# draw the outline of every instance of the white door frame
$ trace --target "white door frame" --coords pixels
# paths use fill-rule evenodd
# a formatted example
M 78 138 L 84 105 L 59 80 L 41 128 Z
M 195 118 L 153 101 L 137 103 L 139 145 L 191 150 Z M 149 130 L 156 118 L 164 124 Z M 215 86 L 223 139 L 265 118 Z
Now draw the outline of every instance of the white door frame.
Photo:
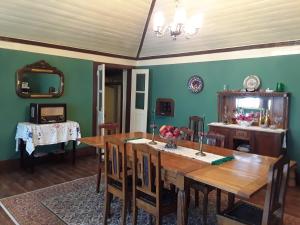
M 146 132 L 147 130 L 147 126 L 148 106 L 148 102 L 149 82 L 149 69 L 133 69 L 132 71 L 131 92 L 131 103 L 130 114 L 131 112 L 130 121 L 130 132 L 140 131 L 142 132 Z M 144 74 L 145 76 L 145 87 L 144 91 L 138 91 L 136 90 L 136 86 L 137 78 L 138 74 Z M 144 107 L 145 108 L 141 109 L 136 108 L 136 95 L 137 93 L 144 94 Z
M 99 125 L 105 122 L 105 100 L 105 64 L 100 64 L 102 65 L 98 65 L 97 70 L 97 104 L 96 102 L 97 117 L 96 132 L 97 136 L 102 134 L 102 132 L 100 133 L 99 129 Z M 101 106 L 99 105 L 100 101 L 100 94 L 102 99 L 101 103 Z M 101 88 L 100 85 L 100 79 L 102 82 Z M 103 76 L 100 76 L 101 75 Z
M 123 88 L 123 92 L 122 107 L 122 133 L 125 133 L 126 119 L 126 110 L 127 94 L 127 75 L 128 77 L 127 69 L 123 69 L 123 83 L 122 81 L 123 85 L 122 84 Z

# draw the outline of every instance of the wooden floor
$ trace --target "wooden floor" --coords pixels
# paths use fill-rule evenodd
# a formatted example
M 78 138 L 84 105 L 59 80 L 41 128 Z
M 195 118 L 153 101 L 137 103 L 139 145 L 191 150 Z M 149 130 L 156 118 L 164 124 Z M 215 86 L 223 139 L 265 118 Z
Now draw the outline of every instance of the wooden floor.
M 43 165 L 38 165 L 34 174 L 29 173 L 21 170 L 11 172 L 11 173 L 0 174 L 0 198 L 4 198 L 10 196 L 42 188 L 48 187 L 53 185 L 96 174 L 97 168 L 97 158 L 94 156 L 89 156 L 87 157 L 82 157 L 77 160 L 76 166 L 72 166 L 71 161 L 64 161 L 48 163 L 44 163 Z M 300 218 L 300 186 L 295 188 L 289 188 L 288 190 L 286 202 L 286 213 Z M 1 208 L 0 211 L 0 225 L 12 225 L 14 224 Z M 258 204 L 262 205 L 264 200 L 264 191 L 260 191 L 251 201 Z

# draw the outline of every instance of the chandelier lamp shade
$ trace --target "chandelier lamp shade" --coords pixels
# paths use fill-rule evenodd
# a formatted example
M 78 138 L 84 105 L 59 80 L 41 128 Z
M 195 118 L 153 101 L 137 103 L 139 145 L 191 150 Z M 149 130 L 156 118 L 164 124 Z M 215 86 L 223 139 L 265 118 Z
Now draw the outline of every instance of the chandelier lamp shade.
M 186 11 L 184 7 L 180 5 L 178 1 L 176 1 L 176 4 L 175 13 L 172 21 L 166 24 L 165 23 L 165 19 L 164 15 L 162 11 L 158 11 L 154 13 L 153 24 L 153 30 L 157 37 L 161 37 L 168 33 L 174 39 L 172 40 L 176 40 L 178 36 L 182 35 L 186 38 L 190 38 L 198 33 L 203 21 L 203 17 L 201 13 L 199 13 L 193 16 L 188 19 L 186 13 Z

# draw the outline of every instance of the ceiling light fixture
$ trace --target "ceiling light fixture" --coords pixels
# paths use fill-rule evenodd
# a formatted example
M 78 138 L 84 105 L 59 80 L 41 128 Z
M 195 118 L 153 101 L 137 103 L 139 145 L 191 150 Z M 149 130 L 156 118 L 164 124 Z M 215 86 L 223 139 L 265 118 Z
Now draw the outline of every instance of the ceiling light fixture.
M 154 16 L 153 25 L 153 30 L 157 37 L 161 37 L 165 35 L 164 34 L 168 32 L 173 39 L 174 40 L 176 40 L 179 35 L 183 35 L 187 38 L 191 38 L 190 37 L 197 34 L 202 24 L 203 18 L 201 14 L 198 14 L 193 16 L 189 19 L 187 19 L 186 14 L 185 8 L 179 5 L 179 1 L 175 0 L 176 4 L 175 13 L 172 22 L 165 26 L 164 27 L 165 19 L 165 18 L 162 12 L 160 11 L 155 12 Z

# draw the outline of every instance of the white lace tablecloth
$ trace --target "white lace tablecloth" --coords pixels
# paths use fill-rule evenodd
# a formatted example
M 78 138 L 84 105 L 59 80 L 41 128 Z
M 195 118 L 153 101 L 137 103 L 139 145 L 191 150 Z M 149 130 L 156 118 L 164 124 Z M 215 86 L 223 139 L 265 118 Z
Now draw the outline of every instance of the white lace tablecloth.
M 20 139 L 26 142 L 26 150 L 30 155 L 34 151 L 36 146 L 48 145 L 60 143 L 64 143 L 70 141 L 77 141 L 77 144 L 81 144 L 77 140 L 82 137 L 81 136 L 79 123 L 72 121 L 68 121 L 63 123 L 41 124 L 35 124 L 26 122 L 22 122 L 18 123 L 17 128 L 15 139 L 16 139 L 16 148 L 17 152 Z
M 195 154 L 200 151 L 193 149 L 180 146 L 176 146 L 178 147 L 175 149 L 165 148 L 165 145 L 166 143 L 155 141 L 158 143 L 155 145 L 151 145 L 149 144 L 152 147 L 159 150 L 168 152 L 180 155 L 198 160 L 205 162 L 210 163 L 210 164 L 217 160 L 220 160 L 225 158 L 226 157 L 222 156 L 206 152 L 205 151 L 206 156 L 199 156 Z M 151 140 L 143 138 L 139 139 L 126 141 L 128 142 L 126 143 L 139 144 L 147 144 L 151 141 Z

